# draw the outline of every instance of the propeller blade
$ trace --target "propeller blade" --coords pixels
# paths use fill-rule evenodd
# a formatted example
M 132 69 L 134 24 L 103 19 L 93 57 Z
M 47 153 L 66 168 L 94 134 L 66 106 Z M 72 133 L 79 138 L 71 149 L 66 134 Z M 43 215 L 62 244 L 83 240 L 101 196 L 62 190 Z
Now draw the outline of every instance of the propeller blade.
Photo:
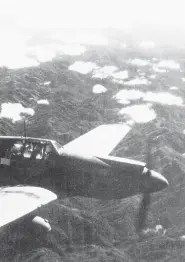
M 144 229 L 146 222 L 147 215 L 151 200 L 151 198 L 150 194 L 146 193 L 147 194 L 144 194 L 142 199 L 138 214 L 137 216 L 136 227 L 137 232 L 139 232 Z
M 147 145 L 146 160 L 146 164 L 148 169 L 152 169 L 152 153 L 151 155 L 152 147 L 152 143 L 151 139 L 149 139 Z

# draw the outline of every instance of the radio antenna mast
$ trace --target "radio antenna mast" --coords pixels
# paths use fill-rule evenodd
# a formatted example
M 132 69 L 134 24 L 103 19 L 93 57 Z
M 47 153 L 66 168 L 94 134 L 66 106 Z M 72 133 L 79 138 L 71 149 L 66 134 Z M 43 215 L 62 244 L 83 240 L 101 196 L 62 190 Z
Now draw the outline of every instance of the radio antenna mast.
M 26 122 L 24 118 L 24 134 L 25 140 L 27 135 L 26 132 Z

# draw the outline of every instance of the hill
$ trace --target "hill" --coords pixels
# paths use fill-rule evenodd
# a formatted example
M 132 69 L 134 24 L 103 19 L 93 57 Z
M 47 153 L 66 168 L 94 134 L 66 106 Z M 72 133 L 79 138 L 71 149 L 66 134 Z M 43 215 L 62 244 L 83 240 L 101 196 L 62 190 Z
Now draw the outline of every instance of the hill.
M 165 51 L 154 50 L 148 52 L 136 47 L 122 48 L 122 39 L 115 39 L 120 43 L 103 46 L 85 45 L 86 51 L 79 55 L 59 55 L 49 62 L 42 62 L 36 67 L 17 69 L 0 68 L 0 98 L 1 106 L 0 135 L 19 135 L 23 133 L 23 127 L 22 116 L 27 120 L 27 135 L 53 139 L 64 144 L 101 124 L 114 123 L 130 123 L 132 130 L 114 151 L 113 155 L 145 161 L 147 157 L 147 144 L 151 140 L 151 152 L 153 168 L 163 174 L 168 180 L 170 184 L 168 189 L 153 196 L 151 208 L 148 217 L 148 232 L 139 239 L 135 232 L 134 221 L 141 197 L 137 196 L 119 201 L 104 202 L 92 199 L 76 198 L 59 199 L 53 206 L 42 211 L 51 222 L 54 230 L 44 239 L 36 239 L 31 236 L 31 231 L 17 236 L 18 228 L 14 229 L 13 233 L 1 250 L 1 261 L 183 261 L 185 257 L 184 249 L 185 245 L 183 236 L 185 232 L 185 205 L 184 196 L 185 182 L 184 178 L 185 162 L 184 158 L 185 146 L 185 139 L 184 135 L 185 125 L 184 103 L 185 99 L 184 82 L 185 73 L 184 54 L 182 50 L 176 49 Z M 17 110 L 19 102 L 22 106 Z M 157 224 L 162 226 L 156 228 Z

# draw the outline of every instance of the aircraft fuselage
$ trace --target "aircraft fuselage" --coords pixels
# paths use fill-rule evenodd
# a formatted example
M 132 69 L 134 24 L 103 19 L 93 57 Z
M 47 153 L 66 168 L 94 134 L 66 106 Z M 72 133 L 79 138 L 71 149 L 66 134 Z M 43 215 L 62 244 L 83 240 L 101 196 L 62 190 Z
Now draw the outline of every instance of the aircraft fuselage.
M 125 198 L 140 193 L 150 193 L 158 191 L 166 187 L 168 183 L 164 177 L 157 172 L 153 171 L 148 175 L 145 163 L 129 159 L 110 156 L 101 156 L 96 157 L 92 156 L 71 153 L 62 151 L 60 155 L 55 161 L 55 165 L 57 166 L 56 181 L 61 184 L 61 188 L 69 195 L 75 196 L 76 195 L 97 198 L 103 199 L 105 200 Z
M 168 183 L 164 177 L 154 171 L 148 172 L 145 163 L 129 159 L 110 156 L 96 156 L 88 155 L 78 152 L 68 151 L 58 145 L 55 141 L 43 139 L 31 138 L 11 137 L 3 137 L 1 141 L 2 143 L 0 149 L 6 148 L 6 154 L 3 159 L 0 155 L 1 165 L 1 185 L 16 184 L 38 185 L 53 190 L 57 193 L 63 193 L 67 196 L 79 196 L 90 197 L 107 200 L 114 199 L 119 199 L 142 193 L 150 193 L 158 191 L 166 187 Z

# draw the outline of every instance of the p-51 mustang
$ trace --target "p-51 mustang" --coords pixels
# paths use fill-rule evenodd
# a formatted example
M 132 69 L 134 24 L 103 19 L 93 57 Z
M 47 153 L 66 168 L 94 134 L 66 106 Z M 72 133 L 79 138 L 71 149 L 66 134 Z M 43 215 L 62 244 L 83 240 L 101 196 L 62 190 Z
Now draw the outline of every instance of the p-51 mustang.
M 64 196 L 80 196 L 105 200 L 120 199 L 132 196 L 138 194 L 142 194 L 143 198 L 141 202 L 141 206 L 139 210 L 136 228 L 139 231 L 144 228 L 147 212 L 150 202 L 150 194 L 162 190 L 168 186 L 168 182 L 161 174 L 149 169 L 146 163 L 119 157 L 110 156 L 110 154 L 116 146 L 127 134 L 130 130 L 129 125 L 117 124 L 112 125 L 102 125 L 96 128 L 63 146 L 53 140 L 28 137 L 8 136 L 0 136 L 0 163 L 2 168 L 0 168 L 0 180 L 7 185 L 10 184 L 14 186 L 21 184 L 32 186 L 38 186 L 46 188 Z M 20 217 L 25 214 L 20 213 Z

